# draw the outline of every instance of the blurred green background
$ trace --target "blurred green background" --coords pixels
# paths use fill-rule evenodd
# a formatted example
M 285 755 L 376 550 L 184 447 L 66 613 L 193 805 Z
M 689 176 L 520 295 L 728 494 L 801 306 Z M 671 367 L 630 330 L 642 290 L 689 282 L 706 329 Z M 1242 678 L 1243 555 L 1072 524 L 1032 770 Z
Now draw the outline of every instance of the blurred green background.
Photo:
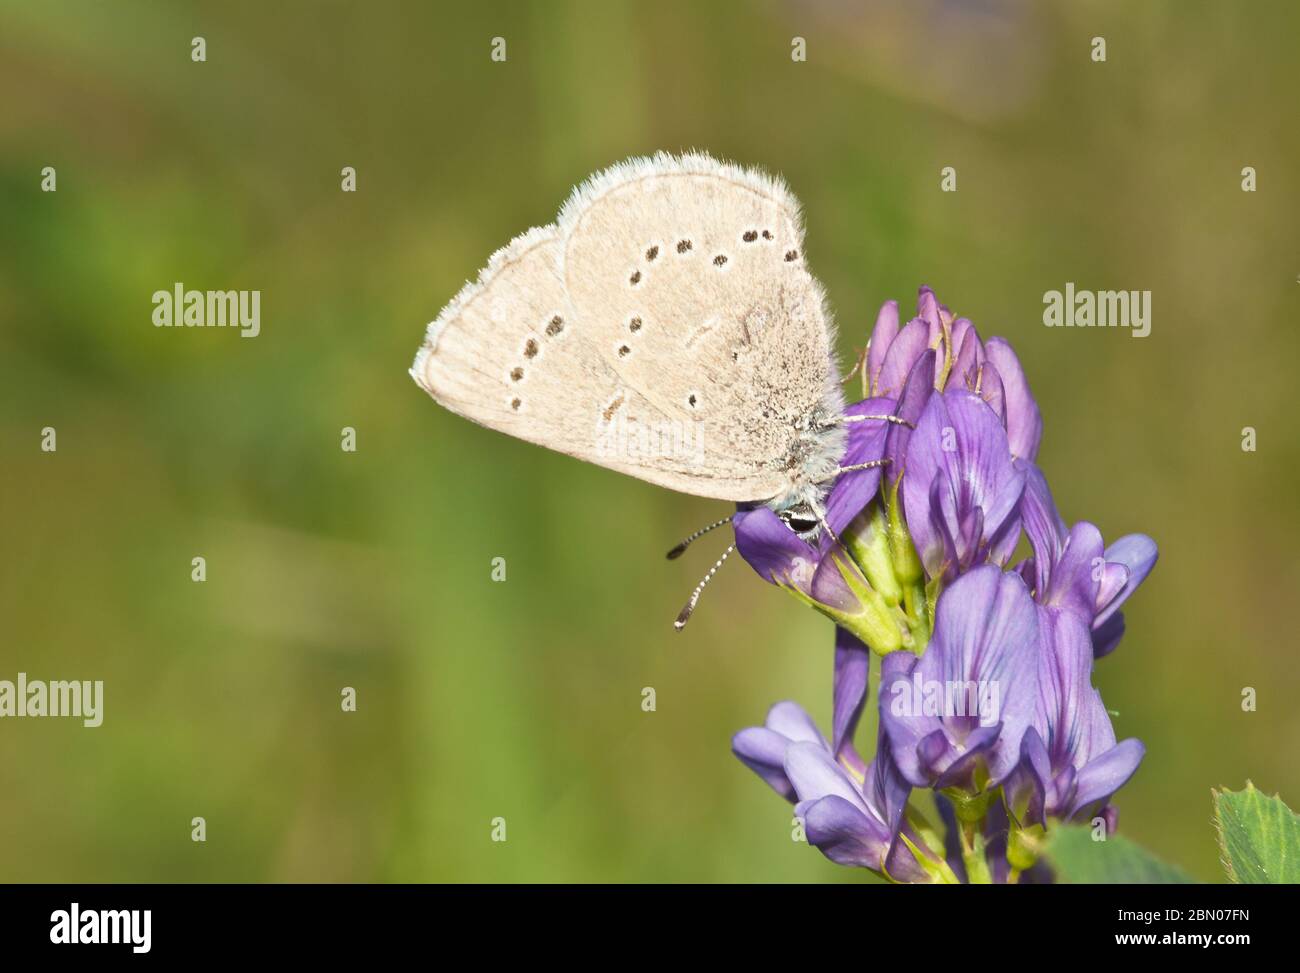
M 1205 880 L 1217 877 L 1209 788 L 1246 780 L 1300 804 L 1300 680 L 1295 633 L 1300 505 L 1296 503 L 1300 131 L 1295 124 L 1300 10 L 1292 3 L 601 3 L 0 3 L 0 678 L 105 679 L 104 726 L 48 718 L 0 721 L 0 880 L 171 881 L 863 881 L 790 838 L 790 811 L 729 754 L 729 737 L 783 697 L 800 700 L 825 724 L 830 713 L 831 625 L 733 563 L 717 578 L 684 635 L 670 622 L 725 540 L 717 535 L 672 564 L 663 551 L 726 506 L 673 494 L 478 428 L 439 409 L 405 375 L 428 319 L 513 234 L 549 221 L 575 181 L 626 156 L 693 147 L 782 173 L 806 207 L 810 266 L 830 292 L 847 362 L 887 297 L 911 305 L 918 284 L 1018 349 L 1047 420 L 1041 459 L 1066 519 L 1094 519 L 1108 538 L 1143 530 L 1160 542 L 1161 563 L 1128 610 L 1129 635 L 1095 675 L 1121 735 L 1145 740 L 1147 761 L 1119 798 L 1122 831 Z M 261 289 L 262 335 L 152 327 L 150 294 L 179 280 L 188 287 Z M 1152 290 L 1153 334 L 1043 328 L 1042 294 L 1065 286 Z M 57 167 L 57 193 L 39 192 L 41 167 Z M 958 192 L 939 192 L 941 167 L 957 168 Z M 357 688 L 359 711 L 340 712 L 341 687 Z M 358 192 L 339 191 L 344 165 L 357 167 Z M 1090 61 L 1092 36 L 1107 37 L 1107 63 Z M 207 63 L 190 62 L 191 37 L 207 39 Z M 190 841 L 190 819 L 207 818 L 208 842 Z M 506 37 L 508 61 L 489 60 L 491 37 Z M 57 453 L 39 450 L 43 426 L 57 428 Z M 190 581 L 193 556 L 207 557 L 208 581 Z M 1240 190 L 1245 165 L 1258 169 L 1258 193 Z M 1258 429 L 1258 452 L 1241 451 L 1242 427 Z M 790 60 L 793 36 L 807 39 L 807 63 Z M 356 427 L 357 452 L 340 450 L 342 427 Z M 1258 712 L 1242 713 L 1245 686 L 1258 689 Z M 508 842 L 489 840 L 496 816 L 507 819 Z M 657 690 L 657 712 L 641 711 L 642 687 Z M 495 556 L 507 558 L 507 582 L 490 580 Z

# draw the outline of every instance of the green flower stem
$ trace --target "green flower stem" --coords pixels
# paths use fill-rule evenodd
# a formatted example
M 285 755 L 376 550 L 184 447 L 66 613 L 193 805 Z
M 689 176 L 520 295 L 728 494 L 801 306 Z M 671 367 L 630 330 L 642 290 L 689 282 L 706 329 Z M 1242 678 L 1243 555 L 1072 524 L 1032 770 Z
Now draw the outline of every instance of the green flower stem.
M 962 854 L 969 884 L 992 884 L 992 878 L 984 851 L 983 837 L 977 823 L 961 821 L 959 825 L 962 843 Z
M 956 818 L 964 862 L 967 871 L 968 881 L 972 884 L 993 884 L 985 853 L 983 834 L 983 823 L 993 799 L 1000 796 L 1000 788 L 989 789 L 985 788 L 973 794 L 952 787 L 942 792 L 951 801 Z M 977 778 L 977 786 L 983 785 Z

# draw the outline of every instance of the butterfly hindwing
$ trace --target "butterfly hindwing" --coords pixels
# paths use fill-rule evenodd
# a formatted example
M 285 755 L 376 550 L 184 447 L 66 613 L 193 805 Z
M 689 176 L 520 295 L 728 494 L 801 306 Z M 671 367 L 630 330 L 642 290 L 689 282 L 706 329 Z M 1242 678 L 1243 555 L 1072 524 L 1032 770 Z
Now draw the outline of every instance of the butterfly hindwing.
M 567 289 L 580 315 L 600 337 L 600 348 L 625 383 L 655 403 L 673 422 L 698 423 L 715 457 L 712 474 L 742 480 L 762 475 L 787 456 L 796 421 L 809 415 L 825 395 L 830 366 L 830 335 L 820 289 L 806 269 L 797 203 L 780 182 L 700 156 L 621 165 L 589 182 L 566 206 L 559 221 L 566 243 L 564 270 Z M 742 499 L 770 495 L 748 492 Z

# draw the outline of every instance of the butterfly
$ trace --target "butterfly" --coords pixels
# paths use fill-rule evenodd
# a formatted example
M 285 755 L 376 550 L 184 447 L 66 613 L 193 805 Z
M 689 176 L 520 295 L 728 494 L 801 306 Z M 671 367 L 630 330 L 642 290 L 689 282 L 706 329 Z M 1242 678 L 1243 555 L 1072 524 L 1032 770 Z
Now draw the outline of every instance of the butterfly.
M 810 540 L 826 529 L 826 496 L 835 478 L 858 467 L 843 467 L 847 421 L 888 416 L 845 416 L 831 319 L 822 287 L 806 267 L 800 205 L 780 179 L 698 153 L 662 154 L 622 162 L 588 178 L 571 193 L 554 223 L 527 231 L 493 254 L 475 281 L 466 284 L 430 325 L 409 373 L 441 406 L 489 428 L 684 493 L 743 504 L 767 504 L 797 535 Z M 675 558 L 693 539 L 729 521 L 725 519 L 694 533 L 668 554 Z M 733 544 L 697 588 L 688 611 Z

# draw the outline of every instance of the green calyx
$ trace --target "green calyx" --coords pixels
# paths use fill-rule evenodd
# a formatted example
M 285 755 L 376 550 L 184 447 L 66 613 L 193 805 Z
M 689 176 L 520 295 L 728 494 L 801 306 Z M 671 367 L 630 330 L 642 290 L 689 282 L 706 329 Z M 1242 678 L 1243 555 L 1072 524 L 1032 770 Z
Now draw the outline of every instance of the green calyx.
M 898 492 L 898 481 L 880 498 L 875 500 L 840 534 L 840 544 L 827 554 L 856 603 L 853 608 L 821 602 L 787 578 L 777 584 L 857 637 L 880 657 L 901 649 L 920 655 L 928 644 L 933 622 L 933 606 L 937 591 L 926 590 L 924 571 L 901 513 Z
M 942 856 L 936 858 L 932 857 L 920 848 L 904 833 L 900 833 L 899 838 L 909 850 L 920 867 L 928 875 L 931 884 L 961 884 L 960 880 Z M 895 881 L 887 872 L 882 871 L 886 878 Z
M 909 587 L 924 584 L 924 570 L 904 519 L 899 494 L 902 482 L 902 475 L 895 480 L 893 488 L 886 488 L 886 495 L 888 511 L 887 533 L 891 559 L 895 574 L 900 584 Z
M 999 792 L 997 788 L 980 790 L 973 793 L 956 787 L 943 789 L 943 794 L 951 801 L 957 820 L 968 825 L 983 822 L 994 794 Z
M 992 874 L 988 863 L 983 835 L 976 826 L 963 823 L 961 827 L 962 835 L 962 855 L 967 874 L 969 884 L 993 884 Z
M 884 655 L 903 648 L 903 637 L 897 621 L 896 612 L 889 607 L 879 593 L 873 589 L 860 572 L 856 564 L 840 552 L 833 551 L 828 555 L 857 603 L 857 610 L 849 610 L 820 602 L 793 584 L 782 585 L 802 602 L 819 611 L 853 634 L 877 654 Z
M 1006 854 L 1008 863 L 1016 872 L 1022 872 L 1034 866 L 1041 852 L 1045 835 L 1044 828 L 1036 823 L 1026 828 L 1019 827 L 1013 824 L 1008 834 L 1008 841 Z
M 843 541 L 850 555 L 862 570 L 868 582 L 889 606 L 898 607 L 903 601 L 903 590 L 895 571 L 885 515 L 878 504 L 873 503 L 852 522 L 844 534 Z

